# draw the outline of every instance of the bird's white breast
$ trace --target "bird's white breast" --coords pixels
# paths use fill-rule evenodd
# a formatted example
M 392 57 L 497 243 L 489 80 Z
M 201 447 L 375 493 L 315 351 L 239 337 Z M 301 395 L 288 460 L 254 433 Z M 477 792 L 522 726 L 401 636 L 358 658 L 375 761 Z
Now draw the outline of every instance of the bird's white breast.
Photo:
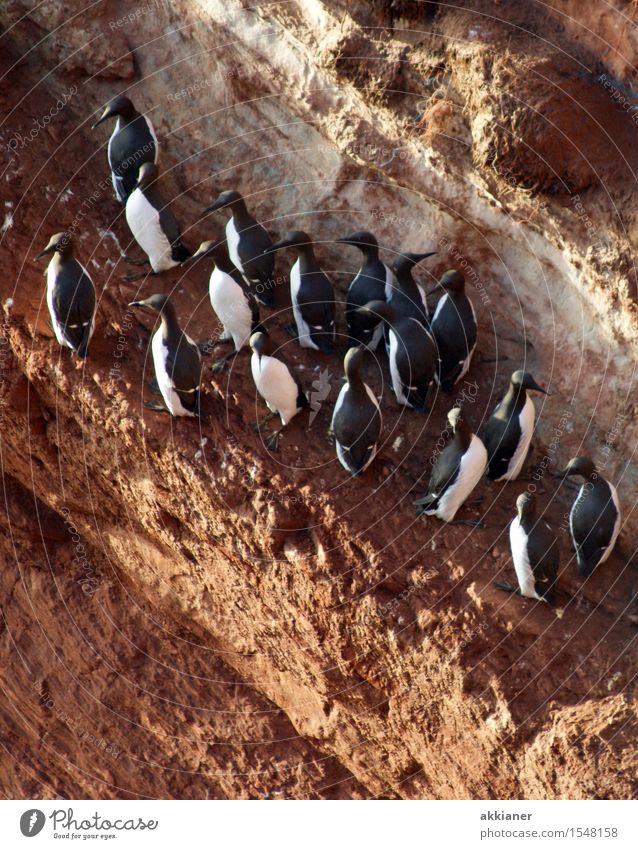
M 227 245 L 229 256 L 233 264 L 243 275 L 244 271 L 239 255 L 238 249 L 240 238 L 234 222 L 234 217 L 231 215 L 226 225 L 225 232 L 226 230 Z
M 193 416 L 194 414 L 184 408 L 174 386 L 172 379 L 169 375 L 166 362 L 168 351 L 160 327 L 155 333 L 152 339 L 152 351 L 155 373 L 158 385 L 162 396 L 166 406 L 172 415 L 177 416 Z
M 229 274 L 216 267 L 211 274 L 209 285 L 209 294 L 212 307 L 222 324 L 226 335 L 230 335 L 234 342 L 236 351 L 240 350 L 250 337 L 252 324 L 252 313 L 245 294 L 243 290 Z
M 506 474 L 500 479 L 513 480 L 517 478 L 524 464 L 529 448 L 534 430 L 535 414 L 535 410 L 534 403 L 526 392 L 526 400 L 519 416 L 519 425 L 521 432 L 520 439 L 513 456 L 510 460 Z
M 257 353 L 253 352 L 251 360 L 251 371 L 257 389 L 271 411 L 279 414 L 283 425 L 287 424 L 298 412 L 297 401 L 299 390 L 297 384 L 284 363 L 273 357 L 265 355 L 260 357 Z
M 457 480 L 447 489 L 439 500 L 436 515 L 444 521 L 452 521 L 456 513 L 481 479 L 485 471 L 488 459 L 487 451 L 482 441 L 476 435 L 472 434 L 470 443 L 461 460 Z
M 519 517 L 517 515 L 511 523 L 509 532 L 512 557 L 515 570 L 521 593 L 524 597 L 542 600 L 542 596 L 540 596 L 536 593 L 534 576 L 532 567 L 530 563 L 528 551 L 528 537 L 525 531 L 521 525 Z
M 149 202 L 142 191 L 138 188 L 133 191 L 126 202 L 126 219 L 132 233 L 139 245 L 148 257 L 154 272 L 160 272 L 174 267 L 179 264 L 172 259 L 171 245 L 160 225 L 159 213 Z

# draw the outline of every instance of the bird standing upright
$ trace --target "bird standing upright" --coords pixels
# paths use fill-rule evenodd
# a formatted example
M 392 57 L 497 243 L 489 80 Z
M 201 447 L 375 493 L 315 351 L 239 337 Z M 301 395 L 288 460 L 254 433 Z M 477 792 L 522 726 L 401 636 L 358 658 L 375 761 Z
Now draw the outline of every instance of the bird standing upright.
M 374 459 L 381 430 L 382 420 L 379 403 L 371 388 L 362 380 L 361 369 L 363 364 L 364 348 L 349 348 L 344 360 L 344 367 L 346 382 L 342 388 L 335 404 L 330 430 L 335 438 L 337 456 L 342 466 L 354 476 L 362 474 Z
M 84 266 L 75 258 L 73 241 L 70 233 L 60 232 L 51 237 L 46 247 L 35 257 L 36 261 L 53 254 L 46 271 L 47 283 L 47 303 L 51 319 L 51 324 L 59 344 L 68 347 L 82 359 L 87 358 L 89 342 L 95 327 L 96 297 L 94 285 Z
M 348 334 L 348 342 L 349 348 L 364 344 L 374 353 L 383 334 L 383 321 L 373 316 L 361 314 L 358 309 L 372 301 L 387 301 L 391 296 L 396 281 L 390 268 L 380 260 L 378 243 L 374 235 L 366 231 L 360 231 L 336 241 L 358 248 L 363 255 L 363 263 L 350 284 L 347 293 L 345 315 Z
M 448 413 L 448 421 L 453 430 L 453 437 L 437 458 L 432 469 L 428 490 L 425 496 L 415 501 L 419 514 L 432 515 L 448 523 L 465 524 L 480 526 L 482 522 L 471 520 L 454 520 L 457 511 L 466 500 L 484 474 L 487 461 L 487 452 L 481 440 L 470 429 L 464 419 L 460 407 L 455 407 Z
M 514 592 L 523 597 L 552 603 L 559 564 L 559 550 L 557 538 L 550 525 L 537 515 L 536 500 L 534 494 L 526 492 L 520 495 L 516 502 L 517 514 L 511 522 L 509 533 L 511 552 L 518 583 L 518 589 L 507 582 L 495 582 L 496 588 L 510 592 Z
M 517 478 L 524 464 L 530 446 L 534 428 L 535 416 L 535 407 L 527 391 L 536 391 L 548 395 L 547 391 L 537 384 L 530 373 L 519 370 L 512 374 L 507 392 L 502 401 L 497 406 L 487 423 L 485 431 L 485 443 L 489 458 L 487 477 L 494 481 L 513 480 Z
M 445 293 L 438 303 L 431 321 L 431 329 L 437 344 L 440 358 L 440 367 L 437 379 L 443 391 L 448 393 L 453 391 L 454 386 L 468 371 L 477 340 L 477 323 L 473 305 L 465 293 L 465 283 L 463 275 L 459 271 L 452 270 L 445 272 L 437 284 L 430 290 L 430 294 L 440 289 Z
M 226 225 L 226 235 L 229 257 L 248 285 L 258 301 L 269 307 L 274 307 L 274 270 L 275 258 L 267 252 L 273 243 L 268 231 L 248 212 L 244 198 L 239 192 L 230 190 L 221 193 L 217 199 L 204 210 L 204 215 L 217 210 L 229 211 L 230 216 Z
M 399 404 L 411 407 L 419 412 L 428 412 L 427 397 L 434 379 L 438 363 L 436 347 L 433 337 L 422 322 L 413 317 L 404 317 L 389 303 L 381 301 L 373 301 L 358 310 L 363 314 L 381 318 L 386 323 L 388 330 L 388 355 L 393 391 Z
M 212 307 L 222 325 L 223 331 L 217 342 L 233 341 L 235 349 L 215 362 L 212 368 L 213 372 L 220 372 L 227 359 L 242 349 L 249 341 L 251 334 L 259 328 L 259 307 L 253 294 L 246 289 L 243 279 L 229 259 L 225 245 L 209 241 L 203 243 L 187 262 L 196 261 L 205 257 L 213 259 L 213 268 L 209 281 L 209 296 Z
M 303 409 L 309 406 L 306 395 L 281 354 L 275 356 L 271 339 L 266 333 L 260 331 L 251 336 L 250 343 L 253 353 L 251 359 L 251 369 L 256 388 L 271 412 L 261 421 L 254 422 L 253 429 L 258 431 L 270 420 L 278 414 L 282 425 L 267 438 L 266 445 L 270 450 L 277 450 L 279 435 L 285 426 Z
M 127 96 L 119 95 L 109 102 L 98 120 L 92 126 L 93 130 L 109 118 L 117 118 L 116 125 L 108 144 L 108 159 L 113 184 L 117 199 L 124 204 L 137 183 L 139 169 L 144 162 L 158 163 L 159 155 L 159 144 L 150 118 L 139 113 Z
M 180 329 L 173 304 L 166 295 L 155 294 L 143 300 L 131 302 L 130 307 L 148 308 L 159 314 L 161 321 L 160 325 L 153 336 L 151 344 L 155 373 L 160 392 L 164 401 L 164 406 L 153 401 L 144 405 L 149 409 L 168 412 L 173 416 L 193 417 L 200 414 L 201 357 L 198 347 L 188 335 Z
M 582 476 L 586 482 L 582 486 L 570 512 L 569 520 L 571 537 L 577 556 L 577 569 L 579 576 L 589 577 L 597 567 L 608 559 L 613 549 L 620 531 L 621 523 L 621 514 L 619 500 L 615 487 L 599 474 L 593 462 L 588 457 L 581 456 L 571 459 L 566 469 L 561 473 L 567 476 Z
M 181 232 L 178 222 L 159 191 L 157 167 L 152 163 L 144 163 L 139 170 L 138 182 L 126 201 L 126 219 L 134 238 L 147 256 L 154 274 L 176 267 L 188 259 L 191 254 L 182 241 Z M 132 281 L 144 276 L 145 272 L 127 274 L 127 280 Z M 148 261 L 137 261 L 124 257 L 130 264 L 143 265 Z
M 314 252 L 314 243 L 308 234 L 302 231 L 291 231 L 281 240 L 271 246 L 268 250 L 269 254 L 285 248 L 292 248 L 298 257 L 290 270 L 291 300 L 296 329 L 296 335 L 300 346 L 333 354 L 335 337 L 335 301 L 332 283 L 320 267 Z

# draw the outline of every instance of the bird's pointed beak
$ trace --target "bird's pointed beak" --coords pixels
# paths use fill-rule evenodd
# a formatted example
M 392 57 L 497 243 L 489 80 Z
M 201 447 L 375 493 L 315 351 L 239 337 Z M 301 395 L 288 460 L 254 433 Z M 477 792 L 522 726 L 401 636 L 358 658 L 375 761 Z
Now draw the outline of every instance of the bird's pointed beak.
M 285 248 L 290 247 L 292 243 L 288 239 L 283 239 L 276 242 L 271 245 L 271 246 L 264 250 L 263 254 L 269 254 Z
M 129 302 L 128 306 L 131 307 L 142 307 L 146 306 L 146 305 L 144 301 L 132 301 L 134 302 Z
M 39 261 L 45 257 L 50 252 L 48 248 L 46 248 L 37 255 L 35 256 L 33 261 L 35 262 Z
M 444 290 L 444 287 L 440 284 L 442 283 L 438 282 L 433 286 L 426 292 L 426 296 L 429 296 L 434 294 L 441 290 Z
M 226 205 L 224 202 L 217 199 L 217 200 L 205 208 L 202 213 L 202 217 L 210 213 L 222 208 Z
M 107 108 L 99 119 L 92 124 L 91 129 L 95 129 L 101 124 L 105 121 L 114 116 L 112 112 Z
M 549 397 L 551 393 L 539 385 L 535 381 L 531 381 L 530 385 L 526 388 L 535 391 L 537 391 Z

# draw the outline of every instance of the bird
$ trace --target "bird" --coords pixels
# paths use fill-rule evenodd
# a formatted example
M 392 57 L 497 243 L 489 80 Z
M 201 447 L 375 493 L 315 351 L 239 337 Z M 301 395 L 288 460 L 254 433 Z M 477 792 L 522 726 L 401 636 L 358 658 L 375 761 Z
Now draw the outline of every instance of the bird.
M 425 293 L 415 281 L 412 275 L 412 269 L 419 263 L 437 252 L 428 252 L 426 253 L 409 253 L 399 254 L 395 259 L 392 265 L 392 270 L 395 278 L 393 287 L 387 301 L 404 317 L 412 317 L 421 322 L 424 326 L 429 327 L 429 316 Z
M 252 424 L 253 430 L 258 431 L 275 416 L 280 415 L 281 426 L 268 437 L 265 444 L 271 450 L 277 450 L 280 433 L 284 427 L 303 409 L 309 406 L 308 400 L 300 384 L 293 375 L 288 365 L 281 354 L 274 356 L 272 339 L 263 331 L 259 331 L 250 336 L 250 346 L 252 350 L 251 371 L 256 388 L 271 412 L 263 419 Z
M 206 240 L 183 265 L 206 257 L 213 259 L 213 268 L 209 282 L 209 296 L 212 307 L 222 325 L 223 331 L 216 343 L 230 341 L 234 342 L 234 349 L 214 363 L 212 367 L 214 373 L 222 370 L 227 360 L 249 343 L 250 336 L 260 327 L 259 307 L 253 294 L 246 287 L 243 279 L 230 260 L 224 244 Z
M 372 390 L 364 381 L 361 374 L 365 348 L 357 347 L 348 349 L 344 361 L 344 369 L 346 381 L 339 394 L 334 409 L 330 430 L 335 439 L 337 456 L 342 466 L 354 476 L 359 476 L 366 470 L 375 457 L 382 424 L 382 418 L 379 403 Z
M 182 240 L 179 224 L 159 191 L 157 167 L 152 163 L 145 163 L 140 167 L 138 181 L 126 202 L 125 214 L 127 222 L 133 236 L 143 251 L 147 254 L 148 260 L 140 261 L 125 257 L 126 261 L 134 265 L 144 265 L 150 262 L 153 274 L 168 270 L 181 264 L 192 255 Z M 144 276 L 145 272 L 130 272 L 125 279 L 132 281 Z
M 489 458 L 487 477 L 494 481 L 511 481 L 517 478 L 525 462 L 533 434 L 535 418 L 535 407 L 527 392 L 536 391 L 547 395 L 551 394 L 537 384 L 529 372 L 519 370 L 512 373 L 507 393 L 495 409 L 486 426 L 485 433 L 485 443 Z
M 266 229 L 248 212 L 244 198 L 238 191 L 229 190 L 221 193 L 215 201 L 204 209 L 203 215 L 223 209 L 231 213 L 226 225 L 226 235 L 229 257 L 259 301 L 265 306 L 274 307 L 274 269 L 275 257 L 265 252 L 273 245 L 271 237 Z
M 82 359 L 87 357 L 89 343 L 95 327 L 96 301 L 96 294 L 93 282 L 85 268 L 75 257 L 73 239 L 69 232 L 60 232 L 52 236 L 47 245 L 34 259 L 38 261 L 46 256 L 53 255 L 47 267 L 47 302 L 53 330 L 59 344 L 68 347 Z
M 607 560 L 613 549 L 620 531 L 621 523 L 621 514 L 620 505 L 616 489 L 612 484 L 600 475 L 591 459 L 582 455 L 571 459 L 561 474 L 567 476 L 582 476 L 586 482 L 582 485 L 570 512 L 569 521 L 571 538 L 577 555 L 577 574 L 582 577 L 589 577 L 599 565 Z
M 559 548 L 556 536 L 550 525 L 537 515 L 536 497 L 530 492 L 526 492 L 518 496 L 516 503 L 517 514 L 510 524 L 509 535 L 512 558 L 518 582 L 518 588 L 507 582 L 497 581 L 493 583 L 497 588 L 509 592 L 513 592 L 523 597 L 553 603 L 559 564 Z
M 154 402 L 145 403 L 145 407 L 152 410 L 168 412 L 174 417 L 194 417 L 200 415 L 201 356 L 198 346 L 179 326 L 174 306 L 168 296 L 155 294 L 145 299 L 129 303 L 129 307 L 147 308 L 159 313 L 161 321 L 160 325 L 153 335 L 151 344 L 156 380 L 165 404 Z
M 335 301 L 332 284 L 321 268 L 315 256 L 313 242 L 310 236 L 302 231 L 291 231 L 285 237 L 268 248 L 269 254 L 285 248 L 292 248 L 298 256 L 290 271 L 290 280 L 292 305 L 295 322 L 291 327 L 301 347 L 315 349 L 329 354 L 334 352 L 335 324 Z
M 383 322 L 375 317 L 359 313 L 357 309 L 374 300 L 388 301 L 396 282 L 393 271 L 379 259 L 379 248 L 377 239 L 371 232 L 361 231 L 337 240 L 337 242 L 358 248 L 363 255 L 363 263 L 347 289 L 345 316 L 348 333 L 348 346 L 355 347 L 364 344 L 372 351 L 376 351 L 383 334 Z
M 431 320 L 431 329 L 437 345 L 441 362 L 437 378 L 442 390 L 447 393 L 452 392 L 454 386 L 468 371 L 477 340 L 477 320 L 472 303 L 465 293 L 465 282 L 463 274 L 455 270 L 450 270 L 445 272 L 438 283 L 430 290 L 429 295 L 441 289 L 445 293 L 438 302 Z
M 487 464 L 487 451 L 481 439 L 471 431 L 464 418 L 460 407 L 454 407 L 448 414 L 448 422 L 453 431 L 453 438 L 440 453 L 433 466 L 427 493 L 415 501 L 417 508 L 417 515 L 432 515 L 448 523 L 482 526 L 480 520 L 454 520 L 458 510 L 472 492 L 483 475 Z
M 139 167 L 146 162 L 157 164 L 159 156 L 159 144 L 152 123 L 148 117 L 138 112 L 129 98 L 120 94 L 109 102 L 98 120 L 92 126 L 93 130 L 109 118 L 117 118 L 116 125 L 108 144 L 108 162 L 117 199 L 124 204 L 136 185 Z
M 362 313 L 379 317 L 387 324 L 389 340 L 388 349 L 390 372 L 393 390 L 398 403 L 412 408 L 420 412 L 428 412 L 427 395 L 435 377 L 438 361 L 435 341 L 423 323 L 413 317 L 404 317 L 389 303 L 381 301 L 374 301 L 359 309 Z

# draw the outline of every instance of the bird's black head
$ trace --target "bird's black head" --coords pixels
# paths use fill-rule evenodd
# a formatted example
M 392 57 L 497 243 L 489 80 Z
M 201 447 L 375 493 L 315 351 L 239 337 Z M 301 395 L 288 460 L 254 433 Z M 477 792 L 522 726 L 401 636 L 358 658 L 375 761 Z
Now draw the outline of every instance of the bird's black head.
M 266 355 L 270 355 L 272 351 L 272 344 L 270 338 L 266 332 L 262 331 L 259 331 L 252 334 L 249 341 L 249 344 L 254 353 L 255 353 L 260 357 Z
M 367 231 L 359 231 L 343 238 L 337 240 L 338 243 L 345 244 L 358 248 L 365 255 L 374 255 L 378 254 L 379 246 L 376 237 L 371 233 Z
M 281 249 L 288 248 L 292 248 L 298 251 L 306 249 L 312 250 L 313 242 L 310 236 L 303 231 L 289 231 L 285 237 L 269 247 L 264 253 L 272 253 Z
M 238 192 L 234 190 L 228 190 L 220 193 L 215 201 L 204 209 L 203 215 L 229 207 L 231 208 L 235 205 L 244 203 L 242 195 Z
M 357 309 L 358 314 L 369 316 L 386 321 L 392 321 L 397 317 L 397 313 L 396 309 L 384 301 L 379 300 L 375 300 L 369 302 L 365 305 Z
M 73 244 L 71 235 L 67 232 L 60 232 L 52 235 L 47 245 L 33 260 L 37 261 L 48 255 L 58 252 L 64 255 L 71 255 L 73 251 Z
M 102 123 L 110 118 L 120 116 L 126 120 L 133 118 L 137 113 L 132 101 L 127 97 L 123 95 L 118 95 L 109 102 L 106 107 L 100 118 L 91 126 L 93 130 Z
M 580 476 L 589 480 L 597 476 L 597 473 L 595 465 L 592 460 L 585 456 L 578 456 L 571 459 L 566 467 L 562 472 L 563 475 L 568 476 Z
M 444 273 L 439 281 L 428 293 L 428 295 L 440 289 L 447 292 L 451 292 L 457 294 L 461 294 L 464 292 L 465 282 L 463 274 L 455 270 L 449 270 Z
M 524 517 L 534 516 L 536 509 L 536 500 L 534 495 L 528 491 L 518 496 L 516 503 L 517 514 L 521 521 Z
M 520 389 L 537 391 L 547 395 L 551 394 L 549 392 L 536 383 L 531 373 L 522 370 L 518 370 L 513 373 L 511 377 L 511 383 L 513 387 Z
M 161 294 L 154 294 L 143 300 L 131 302 L 127 305 L 130 307 L 148 308 L 160 314 L 168 309 L 172 306 L 168 296 Z
M 344 372 L 346 377 L 349 381 L 357 378 L 360 374 L 364 359 L 364 353 L 365 349 L 362 347 L 351 347 L 347 352 L 344 359 Z
M 425 253 L 404 253 L 397 256 L 393 262 L 393 271 L 399 276 L 403 274 L 410 273 L 413 267 L 425 259 L 436 254 L 436 252 L 427 252 Z

